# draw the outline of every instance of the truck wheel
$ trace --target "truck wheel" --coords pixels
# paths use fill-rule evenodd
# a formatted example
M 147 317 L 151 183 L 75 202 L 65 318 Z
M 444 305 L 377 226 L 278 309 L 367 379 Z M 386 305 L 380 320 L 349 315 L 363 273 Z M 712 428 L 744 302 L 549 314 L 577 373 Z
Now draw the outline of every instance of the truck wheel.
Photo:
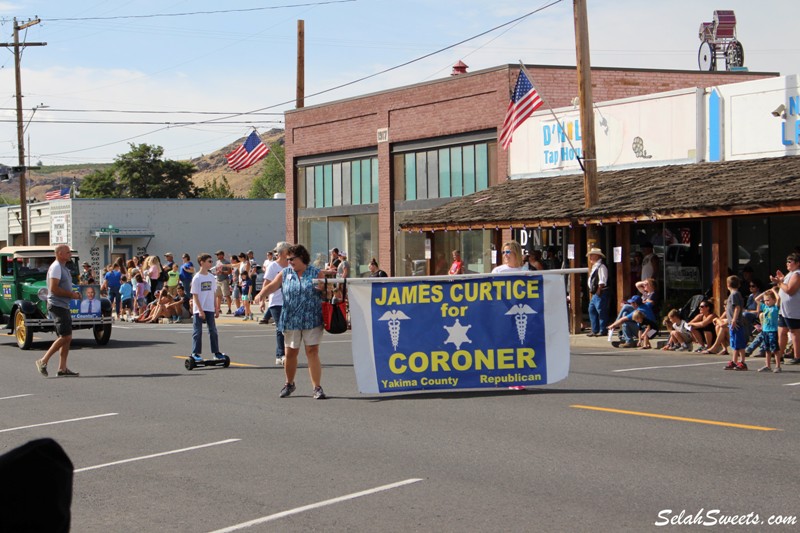
M 109 342 L 111 334 L 112 326 L 111 324 L 104 324 L 100 325 L 93 326 L 94 337 L 98 345 L 105 345 Z
M 33 337 L 33 331 L 25 325 L 25 314 L 18 310 L 14 314 L 14 318 L 15 338 L 20 349 L 27 350 L 31 348 Z

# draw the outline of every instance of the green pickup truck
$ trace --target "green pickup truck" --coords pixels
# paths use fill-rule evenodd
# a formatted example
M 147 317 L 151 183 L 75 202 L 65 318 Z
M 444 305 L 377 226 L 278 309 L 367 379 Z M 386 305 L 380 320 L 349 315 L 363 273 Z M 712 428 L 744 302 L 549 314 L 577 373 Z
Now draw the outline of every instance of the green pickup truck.
M 47 299 L 48 291 L 46 279 L 47 270 L 55 259 L 54 246 L 10 246 L 0 249 L 0 285 L 2 285 L 2 297 L 0 301 L 0 321 L 6 324 L 9 335 L 14 335 L 20 349 L 26 350 L 31 348 L 34 332 L 54 332 L 54 323 L 47 311 Z M 80 301 L 76 300 L 72 301 L 73 330 L 92 329 L 98 345 L 107 345 L 111 335 L 112 323 L 111 302 L 105 298 L 98 298 L 100 310 L 93 313 L 81 313 Z M 72 273 L 74 286 L 77 291 L 78 271 L 78 259 L 73 255 L 72 260 L 66 265 Z

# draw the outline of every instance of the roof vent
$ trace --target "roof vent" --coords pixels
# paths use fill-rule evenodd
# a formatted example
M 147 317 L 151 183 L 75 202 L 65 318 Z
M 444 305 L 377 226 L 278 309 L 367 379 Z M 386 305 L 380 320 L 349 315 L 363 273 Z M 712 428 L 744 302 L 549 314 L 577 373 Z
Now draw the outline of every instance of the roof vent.
M 453 68 L 451 74 L 451 76 L 456 76 L 458 75 L 467 73 L 467 71 L 468 65 L 467 65 L 460 60 L 453 66 Z

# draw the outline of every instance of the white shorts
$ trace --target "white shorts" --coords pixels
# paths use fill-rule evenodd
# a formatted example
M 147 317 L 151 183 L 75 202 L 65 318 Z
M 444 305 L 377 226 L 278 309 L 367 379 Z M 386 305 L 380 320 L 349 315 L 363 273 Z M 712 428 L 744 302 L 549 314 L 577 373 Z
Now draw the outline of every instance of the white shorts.
M 283 332 L 284 336 L 284 342 L 286 347 L 294 349 L 299 349 L 303 343 L 306 346 L 312 346 L 319 345 L 321 341 L 324 329 L 322 325 L 312 329 L 298 330 L 287 330 Z

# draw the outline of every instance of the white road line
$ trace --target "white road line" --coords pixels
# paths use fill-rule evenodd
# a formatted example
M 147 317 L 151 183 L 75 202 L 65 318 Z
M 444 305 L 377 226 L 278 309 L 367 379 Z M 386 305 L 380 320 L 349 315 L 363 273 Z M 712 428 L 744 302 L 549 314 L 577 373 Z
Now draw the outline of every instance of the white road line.
M 697 366 L 716 365 L 724 363 L 726 361 L 717 361 L 713 362 L 702 363 L 692 364 L 675 365 L 665 366 L 660 366 L 644 367 L 624 369 L 613 370 L 612 372 L 625 372 L 643 370 L 673 368 L 692 367 Z
M 66 423 L 87 420 L 105 417 L 118 415 L 118 413 L 109 413 L 105 414 L 91 416 L 57 421 L 31 425 L 12 428 L 4 429 L 0 430 L 0 433 L 32 428 Z
M 354 493 L 323 501 L 270 515 L 250 521 L 214 531 L 210 533 L 224 533 L 231 532 L 247 528 L 296 514 L 322 507 L 346 501 L 384 491 L 396 488 L 421 481 L 423 479 L 415 478 L 411 478 L 406 480 Z
M 785 386 L 796 386 L 800 385 L 800 382 L 796 382 L 794 383 L 789 383 L 783 385 Z
M 23 394 L 19 395 L 4 397 L 0 397 L 0 400 L 4 400 L 18 398 L 30 396 L 32 396 L 32 394 Z
M 227 440 L 210 443 L 186 448 L 164 452 L 133 458 L 113 462 L 77 469 L 74 470 L 75 473 L 83 472 L 102 468 L 112 466 L 159 457 L 180 453 L 191 451 L 208 447 L 240 441 L 242 439 L 227 439 Z

